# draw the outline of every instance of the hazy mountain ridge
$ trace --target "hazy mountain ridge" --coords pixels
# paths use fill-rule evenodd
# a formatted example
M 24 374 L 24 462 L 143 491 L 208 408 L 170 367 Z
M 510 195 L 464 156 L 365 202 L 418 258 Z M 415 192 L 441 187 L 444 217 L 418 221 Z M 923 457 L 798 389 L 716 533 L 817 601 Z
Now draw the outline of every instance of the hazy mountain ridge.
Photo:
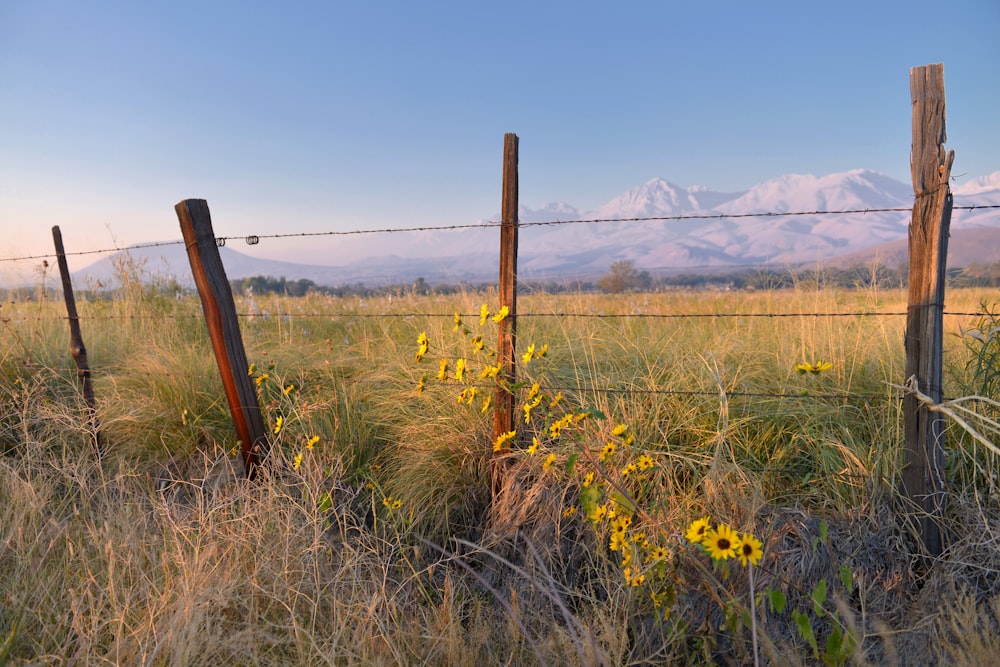
M 764 265 L 779 267 L 834 260 L 838 257 L 871 257 L 865 251 L 906 239 L 913 198 L 911 187 L 874 171 L 860 169 L 823 176 L 791 174 L 768 180 L 740 193 L 715 192 L 700 186 L 683 188 L 661 178 L 654 178 L 589 211 L 581 211 L 566 202 L 554 202 L 535 209 L 522 206 L 518 215 L 522 223 L 559 221 L 566 224 L 524 226 L 519 233 L 519 273 L 523 279 L 577 278 L 602 275 L 613 260 L 626 259 L 651 272 L 673 272 Z M 268 275 L 294 280 L 309 279 L 320 285 L 408 283 L 420 276 L 432 282 L 495 281 L 498 252 L 498 231 L 484 220 L 474 228 L 384 235 L 352 250 L 351 260 L 335 265 L 302 264 L 249 257 L 226 247 L 220 248 L 229 278 Z M 955 207 L 1000 205 L 1000 176 L 999 172 L 954 186 Z M 190 283 L 190 272 L 183 249 L 169 246 L 144 251 L 148 271 L 175 275 L 179 282 Z M 1000 209 L 961 210 L 953 211 L 952 237 L 974 227 L 1000 227 Z M 963 253 L 963 260 L 992 263 L 999 249 L 1000 235 L 978 234 L 979 257 L 974 244 Z M 113 274 L 110 260 L 103 260 L 76 273 L 79 281 L 86 276 L 105 281 Z M 830 215 L 818 211 L 855 210 L 861 213 Z M 629 218 L 667 218 L 637 221 Z M 898 257 L 898 247 L 888 254 Z M 610 219 L 616 222 L 584 222 Z

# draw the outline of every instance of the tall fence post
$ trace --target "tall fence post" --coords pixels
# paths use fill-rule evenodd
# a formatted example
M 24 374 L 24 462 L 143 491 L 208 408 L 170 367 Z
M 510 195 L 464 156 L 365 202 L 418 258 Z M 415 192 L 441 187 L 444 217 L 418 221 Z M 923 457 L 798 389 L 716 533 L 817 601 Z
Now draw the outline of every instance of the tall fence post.
M 52 233 L 67 311 L 70 331 L 70 351 L 75 363 L 87 411 L 88 423 L 93 445 L 98 454 L 101 454 L 102 439 L 100 431 L 86 348 L 83 340 L 69 271 L 62 238 L 59 226 L 52 226 Z
M 198 290 L 234 425 L 241 444 L 242 457 L 246 467 L 247 476 L 252 479 L 268 448 L 267 435 L 256 392 L 248 373 L 248 364 L 231 289 L 225 273 L 214 234 L 207 201 L 199 199 L 186 199 L 175 206 L 196 285 Z
M 948 185 L 955 153 L 946 150 L 944 71 L 942 63 L 911 68 L 912 129 L 911 172 L 915 198 L 909 232 L 909 264 L 908 309 L 905 339 L 907 380 L 915 379 L 917 389 L 937 403 L 942 401 L 943 321 L 947 247 L 953 198 Z M 939 413 L 933 412 L 911 392 L 904 396 L 905 461 L 903 471 L 903 487 L 920 530 L 924 548 L 933 557 L 943 551 L 942 521 L 945 501 L 944 456 L 944 421 Z
M 507 307 L 508 315 L 498 323 L 498 362 L 500 369 L 494 403 L 494 438 L 515 429 L 515 398 L 512 388 L 516 381 L 516 366 L 515 361 L 517 310 L 516 276 L 517 272 L 518 218 L 518 136 L 513 133 L 506 133 L 504 139 L 503 172 L 500 241 L 499 293 L 500 307 Z M 495 498 L 502 482 L 501 458 L 494 458 L 493 486 Z M 510 450 L 506 446 L 496 453 L 496 457 L 501 457 Z

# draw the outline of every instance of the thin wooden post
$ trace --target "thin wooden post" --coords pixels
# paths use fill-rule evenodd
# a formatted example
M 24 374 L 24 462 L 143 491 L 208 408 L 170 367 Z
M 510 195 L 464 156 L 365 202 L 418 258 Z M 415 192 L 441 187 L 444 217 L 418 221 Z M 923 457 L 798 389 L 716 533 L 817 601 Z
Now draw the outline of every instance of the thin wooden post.
M 500 369 L 494 403 L 494 438 L 515 429 L 515 397 L 511 389 L 516 381 L 516 368 L 515 359 L 517 312 L 516 276 L 517 272 L 518 216 L 518 138 L 516 134 L 506 133 L 504 140 L 502 198 L 500 240 L 499 296 L 501 308 L 506 307 L 508 311 L 507 317 L 498 323 L 498 362 Z M 493 482 L 494 496 L 499 488 L 501 471 L 495 464 Z M 496 455 L 501 456 L 510 449 L 504 446 Z
M 102 441 L 97 415 L 95 398 L 92 385 L 86 347 L 83 340 L 69 271 L 59 226 L 52 226 L 52 233 L 67 311 L 70 331 L 70 351 L 75 363 L 87 411 L 88 423 L 93 445 L 99 456 L 101 455 Z
M 945 151 L 945 97 L 943 64 L 911 68 L 912 132 L 911 172 L 915 199 L 909 231 L 909 267 L 908 310 L 905 339 L 907 378 L 915 378 L 918 390 L 938 403 L 942 401 L 943 320 L 947 249 L 952 203 L 949 182 L 955 151 Z M 932 412 L 912 394 L 904 396 L 905 461 L 903 471 L 903 486 L 921 530 L 923 545 L 931 556 L 941 555 L 944 540 L 941 529 L 946 491 L 944 475 L 944 421 L 940 413 Z
M 241 444 L 242 455 L 248 477 L 252 478 L 268 450 L 267 434 L 254 386 L 248 375 L 248 364 L 230 284 L 227 279 L 215 239 L 207 201 L 199 199 L 187 199 L 175 206 L 196 285 L 198 290 L 234 425 Z

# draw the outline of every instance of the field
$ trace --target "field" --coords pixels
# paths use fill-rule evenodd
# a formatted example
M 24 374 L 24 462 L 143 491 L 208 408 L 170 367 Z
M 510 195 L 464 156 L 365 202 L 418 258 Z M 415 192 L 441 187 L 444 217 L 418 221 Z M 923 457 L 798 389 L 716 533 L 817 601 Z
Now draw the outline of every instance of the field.
M 198 300 L 125 274 L 114 299 L 78 297 L 102 433 L 101 453 L 95 450 L 69 349 L 64 307 L 53 294 L 4 301 L 0 358 L 0 663 L 203 665 L 233 664 L 432 665 L 512 665 L 753 664 L 755 649 L 764 664 L 988 664 L 1000 653 L 1000 544 L 994 456 L 949 420 L 947 551 L 936 560 L 922 555 L 899 494 L 902 429 L 904 291 L 834 290 L 812 283 L 778 291 L 633 293 L 625 296 L 528 294 L 519 296 L 518 357 L 535 344 L 536 357 L 518 366 L 519 406 L 542 396 L 494 484 L 489 378 L 479 378 L 490 359 L 470 348 L 478 334 L 490 349 L 493 313 L 480 325 L 480 306 L 495 307 L 496 295 L 257 298 L 243 324 L 245 344 L 273 444 L 267 469 L 246 482 Z M 957 397 L 991 392 L 992 321 L 964 314 L 946 316 L 945 395 Z M 688 540 L 690 525 L 705 516 L 716 534 L 726 526 L 760 541 L 763 555 L 754 567 Z M 976 313 L 988 292 L 952 289 L 947 312 Z M 421 332 L 430 341 L 423 360 L 415 360 Z M 468 360 L 467 376 L 456 380 L 458 357 Z

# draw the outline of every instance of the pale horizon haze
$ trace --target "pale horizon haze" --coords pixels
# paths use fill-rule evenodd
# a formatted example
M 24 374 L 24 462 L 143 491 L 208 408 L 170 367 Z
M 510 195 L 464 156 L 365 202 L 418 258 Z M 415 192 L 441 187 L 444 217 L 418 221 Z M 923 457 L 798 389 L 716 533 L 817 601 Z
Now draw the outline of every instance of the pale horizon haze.
M 532 208 L 561 200 L 587 211 L 654 177 L 731 193 L 788 173 L 821 175 L 861 168 L 874 170 L 908 184 L 911 135 L 909 68 L 944 62 L 949 146 L 957 155 L 953 172 L 956 184 L 1000 171 L 1000 38 L 1000 4 L 994 0 L 932 2 L 504 2 L 106 2 L 2 0 L 0 9 L 0 259 L 52 253 L 51 227 L 59 224 L 69 252 L 179 239 L 174 204 L 186 198 L 208 199 L 217 236 L 470 224 L 499 212 L 503 133 L 520 136 L 520 202 Z M 234 249 L 259 256 L 314 263 L 333 253 L 337 236 L 273 240 Z M 31 270 L 32 262 L 0 262 L 0 275 Z M 71 256 L 72 270 L 98 259 Z

